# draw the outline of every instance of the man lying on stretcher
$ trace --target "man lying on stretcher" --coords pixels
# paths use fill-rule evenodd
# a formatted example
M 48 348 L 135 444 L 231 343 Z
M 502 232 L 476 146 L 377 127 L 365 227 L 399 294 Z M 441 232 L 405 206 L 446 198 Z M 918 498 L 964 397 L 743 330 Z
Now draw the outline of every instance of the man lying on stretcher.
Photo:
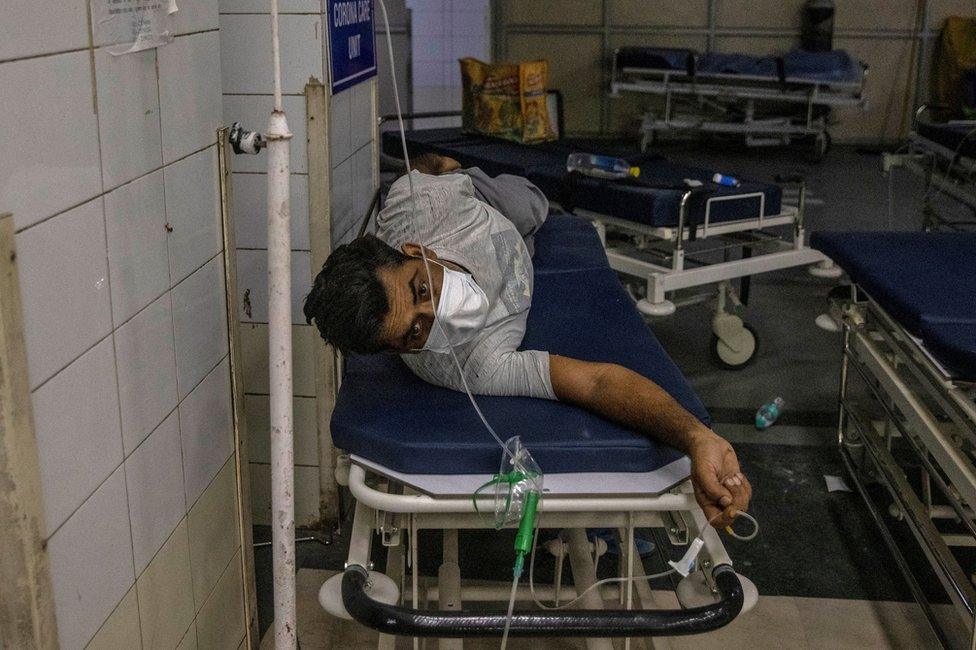
M 503 175 L 491 179 L 478 168 L 463 169 L 451 158 L 428 155 L 413 161 L 414 200 L 406 176 L 396 180 L 377 219 L 377 236 L 367 235 L 337 248 L 325 262 L 303 307 L 308 322 L 314 320 L 324 340 L 343 351 L 368 354 L 394 350 L 417 376 L 431 383 L 461 391 L 463 386 L 449 351 L 452 344 L 471 390 L 476 394 L 535 397 L 569 402 L 678 449 L 691 458 L 694 493 L 705 514 L 717 526 L 729 525 L 737 510 L 746 510 L 752 488 L 741 472 L 732 446 L 705 426 L 651 380 L 619 365 L 584 361 L 533 350 L 518 351 L 524 335 L 533 290 L 532 236 L 547 218 L 548 202 L 541 191 L 523 177 Z M 430 263 L 430 283 L 421 255 L 421 242 Z

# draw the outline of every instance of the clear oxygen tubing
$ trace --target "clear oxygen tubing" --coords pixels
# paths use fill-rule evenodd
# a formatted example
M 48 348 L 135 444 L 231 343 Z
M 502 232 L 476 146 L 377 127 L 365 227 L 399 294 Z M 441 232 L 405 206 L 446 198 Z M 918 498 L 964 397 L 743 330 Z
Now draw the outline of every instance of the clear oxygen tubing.
M 410 192 L 411 208 L 412 217 L 416 215 L 416 203 L 414 182 L 412 176 L 412 169 L 405 136 L 405 131 L 399 95 L 392 41 L 387 12 L 384 0 L 379 0 L 386 36 L 386 41 L 390 65 L 390 69 L 395 106 L 402 150 Z M 482 412 L 466 380 L 463 370 L 455 352 L 453 345 L 450 345 L 450 353 L 466 393 L 476 413 L 484 426 L 507 456 L 515 463 L 515 457 L 500 436 L 496 432 Z M 432 277 L 429 260 L 426 254 L 426 247 L 421 244 L 421 255 L 427 276 L 429 287 L 433 287 Z M 441 328 L 439 321 L 435 318 L 433 326 Z

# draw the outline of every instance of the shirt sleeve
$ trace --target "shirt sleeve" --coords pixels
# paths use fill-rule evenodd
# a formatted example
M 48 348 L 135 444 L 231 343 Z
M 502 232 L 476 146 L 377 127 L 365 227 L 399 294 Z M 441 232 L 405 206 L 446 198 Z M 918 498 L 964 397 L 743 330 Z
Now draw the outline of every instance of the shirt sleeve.
M 555 400 L 549 370 L 549 352 L 528 350 L 530 351 L 500 351 L 487 359 L 476 372 L 466 368 L 466 378 L 471 392 L 477 395 L 532 397 Z M 405 362 L 418 377 L 432 384 L 463 392 L 464 386 L 449 354 L 440 354 L 431 356 L 414 354 L 401 356 Z
M 492 206 L 514 224 L 523 238 L 533 235 L 542 225 L 548 214 L 549 204 L 547 199 L 540 189 L 524 177 L 506 174 L 490 177 L 478 167 L 464 169 L 462 173 L 470 177 L 477 197 Z

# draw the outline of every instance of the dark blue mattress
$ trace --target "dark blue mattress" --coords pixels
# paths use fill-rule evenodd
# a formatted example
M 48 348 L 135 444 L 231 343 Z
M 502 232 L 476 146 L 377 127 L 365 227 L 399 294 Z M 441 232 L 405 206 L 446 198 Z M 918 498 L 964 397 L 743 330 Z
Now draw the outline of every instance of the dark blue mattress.
M 703 422 L 710 423 L 707 412 L 673 362 L 658 343 L 608 265 L 599 240 L 592 226 L 578 217 L 552 214 L 535 238 L 535 291 L 523 347 L 589 360 L 619 363 L 654 380 Z M 332 433 L 336 446 L 398 472 L 436 474 L 494 473 L 498 469 L 501 451 L 480 422 L 464 394 L 432 386 L 415 377 L 396 355 L 350 356 L 332 419 Z M 644 472 L 656 470 L 681 457 L 679 453 L 573 406 L 547 400 L 511 397 L 479 397 L 479 406 L 502 438 L 520 434 L 544 472 Z
M 532 145 L 526 145 L 482 136 L 462 134 L 457 128 L 410 131 L 406 134 L 411 155 L 431 152 L 452 157 L 466 167 L 477 166 L 492 176 L 504 173 L 524 176 L 537 185 L 550 199 L 569 209 L 580 208 L 654 227 L 677 225 L 680 200 L 687 188 L 684 183 L 685 178 L 702 181 L 704 186 L 690 206 L 690 218 L 695 224 L 704 221 L 705 200 L 710 197 L 763 192 L 765 196 L 764 215 L 769 216 L 779 214 L 781 207 L 781 189 L 775 184 L 743 180 L 739 188 L 726 188 L 710 181 L 716 171 L 671 162 L 658 155 L 642 155 L 590 141 L 570 140 Z M 623 157 L 642 169 L 639 181 L 607 181 L 567 174 L 565 166 L 567 156 L 575 150 Z M 710 220 L 716 223 L 757 217 L 759 210 L 759 198 L 714 203 Z M 402 146 L 397 132 L 383 133 L 383 152 L 394 157 L 402 157 Z M 717 170 L 727 174 L 731 170 Z
M 976 124 L 946 124 L 924 123 L 920 122 L 916 128 L 918 134 L 964 157 L 971 158 L 976 158 Z
M 861 287 L 887 312 L 913 335 L 921 338 L 929 352 L 947 369 L 959 378 L 976 378 L 976 249 L 976 233 L 857 233 L 821 232 L 812 234 L 811 245 L 824 253 L 847 271 L 853 281 Z

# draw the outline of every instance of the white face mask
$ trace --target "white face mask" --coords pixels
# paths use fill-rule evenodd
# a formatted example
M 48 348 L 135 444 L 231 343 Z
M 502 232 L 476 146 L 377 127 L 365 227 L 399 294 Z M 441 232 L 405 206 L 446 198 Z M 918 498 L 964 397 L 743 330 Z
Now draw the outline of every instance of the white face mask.
M 489 306 L 487 296 L 469 274 L 456 271 L 440 264 L 443 269 L 443 278 L 439 297 L 435 313 L 435 321 L 432 326 L 423 350 L 442 353 L 450 352 L 452 346 L 459 346 L 471 341 L 478 332 L 483 328 L 487 318 Z

